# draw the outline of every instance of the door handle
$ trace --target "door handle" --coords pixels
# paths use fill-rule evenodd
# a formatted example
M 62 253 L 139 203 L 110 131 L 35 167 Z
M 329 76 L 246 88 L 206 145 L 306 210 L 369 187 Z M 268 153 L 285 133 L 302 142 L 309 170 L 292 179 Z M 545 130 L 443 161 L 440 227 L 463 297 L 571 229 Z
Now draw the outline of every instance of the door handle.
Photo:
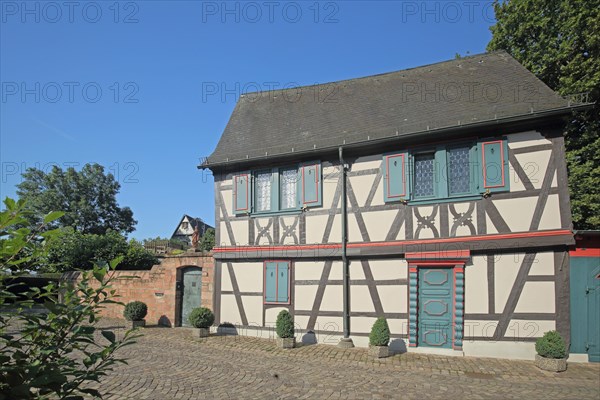
M 597 288 L 586 287 L 585 293 L 588 294 L 592 291 L 596 290 Z

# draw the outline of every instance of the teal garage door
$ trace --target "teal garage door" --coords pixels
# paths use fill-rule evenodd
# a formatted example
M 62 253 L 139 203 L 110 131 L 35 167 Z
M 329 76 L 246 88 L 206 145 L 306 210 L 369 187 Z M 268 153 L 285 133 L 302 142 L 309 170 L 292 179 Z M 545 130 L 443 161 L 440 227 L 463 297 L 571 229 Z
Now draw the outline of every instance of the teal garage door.
M 596 257 L 571 257 L 570 270 L 571 308 L 571 347 L 570 352 L 580 354 L 587 353 L 590 362 L 600 362 L 600 258 Z
M 452 323 L 453 301 L 453 289 L 452 268 L 419 268 L 418 296 L 419 300 L 418 325 L 418 334 L 419 338 L 418 345 L 421 347 L 452 348 Z

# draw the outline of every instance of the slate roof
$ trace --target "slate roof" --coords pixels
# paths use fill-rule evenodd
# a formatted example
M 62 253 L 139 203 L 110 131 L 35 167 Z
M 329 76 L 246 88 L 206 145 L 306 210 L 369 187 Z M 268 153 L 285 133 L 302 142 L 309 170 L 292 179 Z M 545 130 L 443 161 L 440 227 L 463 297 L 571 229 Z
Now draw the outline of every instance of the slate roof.
M 506 52 L 499 51 L 378 75 L 292 89 L 244 94 L 240 97 L 216 148 L 200 167 L 244 162 L 252 159 L 333 148 L 345 144 L 357 143 L 397 136 L 412 135 L 433 130 L 479 123 L 553 110 L 568 109 L 570 103 L 553 91 Z

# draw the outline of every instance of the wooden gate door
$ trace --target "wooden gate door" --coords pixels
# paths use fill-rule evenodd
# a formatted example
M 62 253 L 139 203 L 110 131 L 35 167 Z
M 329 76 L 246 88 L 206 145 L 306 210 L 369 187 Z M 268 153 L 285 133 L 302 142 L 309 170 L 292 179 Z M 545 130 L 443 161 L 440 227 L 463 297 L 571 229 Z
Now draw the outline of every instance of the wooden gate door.
M 452 348 L 452 324 L 453 302 L 453 281 L 452 268 L 419 268 L 418 297 L 419 301 L 418 324 L 418 334 L 419 338 L 418 345 L 423 347 Z
M 190 326 L 188 320 L 189 315 L 193 309 L 201 306 L 201 288 L 202 272 L 201 268 L 195 267 L 185 268 L 183 272 L 183 289 L 181 319 L 182 326 Z

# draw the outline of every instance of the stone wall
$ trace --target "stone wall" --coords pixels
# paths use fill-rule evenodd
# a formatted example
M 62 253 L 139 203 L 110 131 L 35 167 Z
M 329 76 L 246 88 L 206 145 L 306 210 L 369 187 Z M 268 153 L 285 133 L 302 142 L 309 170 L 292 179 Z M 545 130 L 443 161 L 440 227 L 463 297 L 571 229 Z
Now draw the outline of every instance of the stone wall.
M 116 300 L 126 303 L 133 301 L 141 301 L 147 304 L 149 310 L 145 320 L 148 325 L 158 325 L 175 326 L 180 325 L 179 311 L 181 294 L 177 290 L 177 282 L 181 282 L 183 278 L 183 270 L 187 267 L 202 267 L 202 275 L 201 306 L 213 309 L 214 260 L 212 254 L 192 253 L 187 252 L 180 255 L 170 256 L 165 256 L 158 265 L 153 266 L 151 270 L 135 271 L 115 271 L 110 273 L 115 275 L 111 286 L 120 297 Z M 102 312 L 103 316 L 123 319 L 123 307 L 119 305 L 107 305 Z M 80 277 L 80 272 L 65 273 L 62 279 L 77 281 Z

